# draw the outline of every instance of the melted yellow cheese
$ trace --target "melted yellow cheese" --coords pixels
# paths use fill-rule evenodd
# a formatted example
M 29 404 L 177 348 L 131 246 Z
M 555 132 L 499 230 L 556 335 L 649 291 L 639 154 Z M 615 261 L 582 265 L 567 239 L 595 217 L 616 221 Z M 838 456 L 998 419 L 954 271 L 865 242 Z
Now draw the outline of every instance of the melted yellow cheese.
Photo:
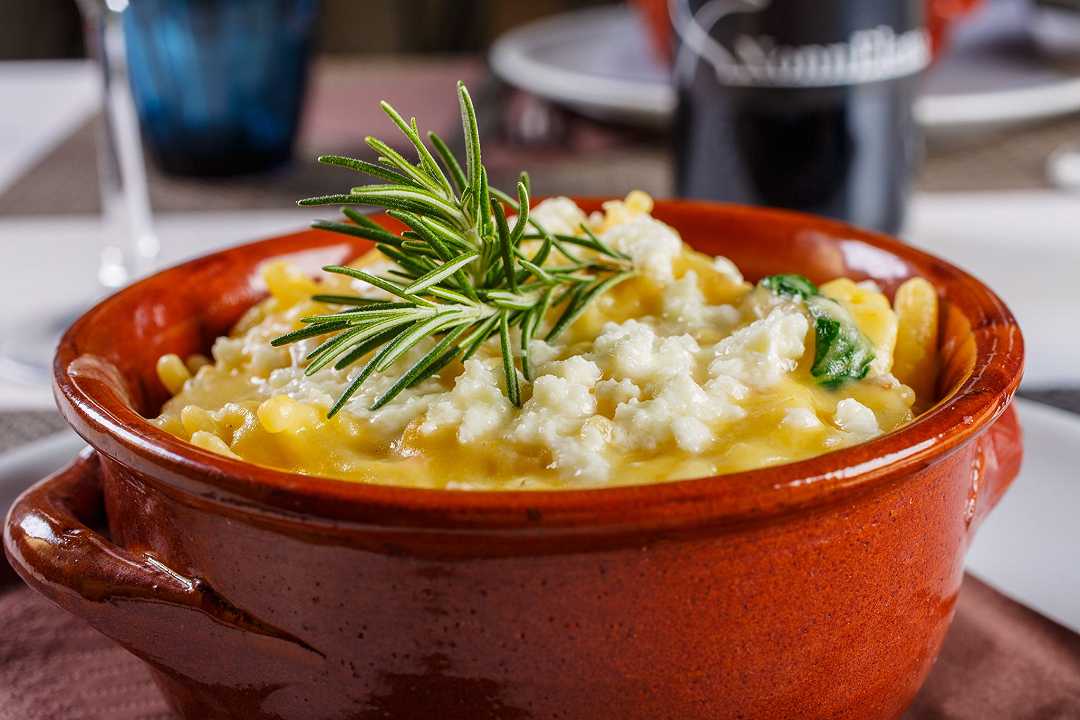
M 900 323 L 887 298 L 873 286 L 840 279 L 822 286 L 822 292 L 843 304 L 873 345 L 876 357 L 868 377 L 827 390 L 810 374 L 815 336 L 804 306 L 745 283 L 729 260 L 704 256 L 683 245 L 674 230 L 651 218 L 649 196 L 635 193 L 588 219 L 565 197 L 544 202 L 533 214 L 562 233 L 585 221 L 606 240 L 631 256 L 641 273 L 596 301 L 556 346 L 535 340 L 530 351 L 538 369 L 533 383 L 523 383 L 524 407 L 515 409 L 505 398 L 497 341 L 493 340 L 464 365 L 455 362 L 376 412 L 366 407 L 429 346 L 422 345 L 382 375 L 375 374 L 339 415 L 327 420 L 326 410 L 359 369 L 325 369 L 305 377 L 303 357 L 319 340 L 273 349 L 269 340 L 298 326 L 301 317 L 335 311 L 309 299 L 313 292 L 343 293 L 371 291 L 335 274 L 318 283 L 281 263 L 271 264 L 263 272 L 271 295 L 243 318 L 231 335 L 215 342 L 212 359 L 163 357 L 158 368 L 164 384 L 175 393 L 154 423 L 207 450 L 290 471 L 370 483 L 473 490 L 563 488 L 649 483 L 751 469 L 807 458 L 891 431 L 911 420 L 915 393 L 890 373 Z M 357 264 L 372 265 L 382 261 L 366 255 Z M 899 332 L 909 345 L 914 332 Z

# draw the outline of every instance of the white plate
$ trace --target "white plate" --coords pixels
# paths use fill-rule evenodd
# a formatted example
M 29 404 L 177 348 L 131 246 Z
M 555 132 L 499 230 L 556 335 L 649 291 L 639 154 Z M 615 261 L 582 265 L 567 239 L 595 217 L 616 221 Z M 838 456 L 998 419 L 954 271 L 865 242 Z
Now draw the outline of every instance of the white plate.
M 8 509 L 17 496 L 32 484 L 56 471 L 72 460 L 85 445 L 84 441 L 72 431 L 66 430 L 22 446 L 0 456 L 0 518 L 6 517 Z
M 0 316 L 0 356 L 5 354 L 5 344 L 13 335 L 13 323 L 33 316 L 41 324 L 55 322 L 59 318 L 77 316 L 95 302 L 102 291 L 96 280 L 96 270 L 103 241 L 101 216 L 77 215 L 0 217 L 0 303 L 20 308 L 23 313 Z M 301 230 L 313 219 L 327 216 L 326 208 L 279 210 L 159 213 L 155 218 L 155 228 L 162 247 L 158 269 L 235 244 Z M 55 407 L 48 379 L 20 383 L 18 375 L 6 374 L 0 357 L 0 410 Z M 84 308 L 72 307 L 75 299 L 87 299 Z M 7 268 L 29 268 L 29 272 L 7 272 Z M 42 282 L 46 266 L 49 270 L 50 283 Z M 55 287 L 64 287 L 64 292 L 54 292 Z
M 552 102 L 564 104 L 593 117 L 661 128 L 669 124 L 676 102 L 667 69 L 655 60 L 641 20 L 632 9 L 622 5 L 573 11 L 525 25 L 501 36 L 491 48 L 491 69 L 506 82 Z M 915 112 L 920 124 L 928 130 L 968 129 L 979 126 L 993 127 L 1054 116 L 1080 110 L 1080 79 L 1046 65 L 1027 36 L 1027 5 L 1020 0 L 1001 0 L 989 4 L 956 29 L 950 51 L 929 74 L 925 93 L 917 102 Z
M 1020 399 L 1016 402 L 1024 435 L 1025 453 L 1021 474 L 978 531 L 967 559 L 968 569 L 1016 600 L 1080 633 L 1080 471 L 1078 465 L 1080 442 L 1080 416 L 1037 403 Z
M 504 34 L 492 45 L 490 63 L 493 72 L 506 82 L 545 99 L 570 106 L 590 116 L 657 127 L 667 126 L 674 111 L 675 95 L 670 83 L 667 69 L 657 62 L 649 45 L 642 22 L 633 10 L 622 5 L 578 10 L 535 21 Z
M 100 77 L 95 67 L 88 61 L 49 60 L 45 61 L 7 61 L 0 63 L 0 98 L 4 108 L 0 115 L 0 192 L 4 190 L 35 164 L 46 153 L 70 135 L 96 111 L 100 103 Z
M 1080 546 L 1080 475 L 1076 468 L 1076 448 L 1080 448 L 1080 417 L 1030 401 L 1016 400 L 1024 435 L 1026 453 L 1021 475 L 980 529 L 967 560 L 969 569 L 1015 599 L 1080 632 L 1080 564 L 1077 560 L 1077 550 Z M 7 508 L 20 491 L 69 462 L 85 444 L 73 433 L 66 431 L 0 456 L 0 515 L 6 514 Z
M 1077 230 L 1080 225 L 1080 202 L 1075 194 L 1041 191 L 984 193 L 919 193 L 914 197 L 903 239 L 970 272 L 1000 295 L 1017 317 L 1024 336 L 1027 353 L 1024 381 L 1024 388 L 1080 387 L 1080 333 L 1064 331 L 1079 305 L 1076 294 L 1076 272 L 1080 265 L 1080 247 Z

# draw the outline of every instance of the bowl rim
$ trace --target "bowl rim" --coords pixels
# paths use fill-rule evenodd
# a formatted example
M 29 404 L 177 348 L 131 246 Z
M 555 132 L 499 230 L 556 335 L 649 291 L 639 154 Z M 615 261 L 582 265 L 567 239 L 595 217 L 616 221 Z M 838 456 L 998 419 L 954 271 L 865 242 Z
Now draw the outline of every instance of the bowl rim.
M 806 228 L 874 246 L 913 265 L 921 274 L 930 270 L 973 297 L 982 320 L 971 325 L 976 348 L 973 371 L 948 395 L 904 427 L 870 441 L 791 463 L 728 474 L 639 485 L 557 490 L 512 490 L 490 491 L 430 489 L 359 483 L 323 476 L 305 475 L 228 458 L 197 447 L 156 427 L 115 394 L 98 392 L 100 385 L 79 382 L 68 367 L 76 358 L 75 339 L 90 330 L 96 317 L 112 304 L 138 295 L 149 283 L 196 263 L 221 260 L 254 249 L 309 242 L 313 248 L 343 243 L 341 236 L 314 230 L 278 236 L 224 249 L 165 269 L 110 296 L 84 314 L 62 336 L 54 362 L 54 393 L 63 416 L 88 443 L 104 455 L 153 479 L 160 491 L 222 506 L 232 512 L 249 513 L 332 528 L 433 529 L 506 533 L 553 529 L 596 532 L 678 528 L 749 521 L 805 509 L 844 498 L 937 461 L 987 429 L 1006 410 L 1020 382 L 1024 361 L 1023 339 L 1016 320 L 1003 301 L 983 283 L 956 266 L 891 237 L 832 220 L 798 212 L 692 200 L 657 200 L 654 213 L 695 212 L 736 214 L 752 221 L 802 222 Z M 573 197 L 582 207 L 596 207 L 603 198 Z

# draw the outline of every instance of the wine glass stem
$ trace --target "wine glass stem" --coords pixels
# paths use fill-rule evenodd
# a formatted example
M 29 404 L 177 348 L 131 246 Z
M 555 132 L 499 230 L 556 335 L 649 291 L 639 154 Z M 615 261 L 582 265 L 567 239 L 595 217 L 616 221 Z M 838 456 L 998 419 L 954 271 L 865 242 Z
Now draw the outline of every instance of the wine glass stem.
M 159 244 L 153 228 L 139 128 L 129 82 L 123 31 L 123 14 L 99 5 L 96 12 L 87 14 L 89 45 L 101 70 L 103 115 L 98 145 L 100 183 L 102 202 L 104 239 L 98 276 L 101 284 L 108 288 L 120 287 L 137 275 L 149 270 L 159 251 Z

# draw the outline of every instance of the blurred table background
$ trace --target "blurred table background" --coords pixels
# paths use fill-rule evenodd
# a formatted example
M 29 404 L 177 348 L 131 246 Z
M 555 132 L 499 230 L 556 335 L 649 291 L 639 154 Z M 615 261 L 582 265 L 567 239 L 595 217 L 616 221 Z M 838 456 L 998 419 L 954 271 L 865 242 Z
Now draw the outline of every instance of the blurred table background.
M 570 113 L 495 82 L 479 55 L 417 56 L 390 55 L 355 58 L 324 57 L 316 63 L 298 141 L 297 160 L 270 175 L 207 179 L 169 177 L 149 165 L 149 189 L 165 265 L 226 245 L 300 227 L 328 210 L 300 210 L 294 200 L 349 184 L 349 172 L 317 165 L 311 159 L 320 152 L 364 153 L 363 137 L 369 133 L 393 136 L 390 124 L 374 102 L 384 97 L 450 139 L 460 136 L 451 85 L 464 78 L 475 92 L 485 139 L 485 159 L 497 183 L 508 183 L 522 167 L 529 170 L 538 194 L 622 195 L 637 187 L 662 198 L 673 193 L 668 139 L 656 132 L 604 124 Z M 1057 146 L 1080 135 L 1080 116 L 1067 116 L 1037 124 L 928 143 L 904 237 L 980 275 L 1002 294 L 1021 320 L 1030 346 L 1025 389 L 1080 389 L 1080 332 L 1062 332 L 1062 315 L 1074 304 L 1073 283 L 1080 261 L 1080 195 L 1050 188 L 1044 169 L 1047 156 Z M 64 297 L 92 296 L 95 290 L 92 272 L 100 245 L 99 202 L 94 125 L 100 121 L 95 76 L 84 61 L 0 62 L 0 266 L 3 270 L 0 298 L 10 305 L 52 303 L 72 317 L 78 308 L 63 308 Z M 0 381 L 0 408 L 49 408 L 48 389 Z M 71 291 L 59 296 L 46 290 L 62 286 Z

